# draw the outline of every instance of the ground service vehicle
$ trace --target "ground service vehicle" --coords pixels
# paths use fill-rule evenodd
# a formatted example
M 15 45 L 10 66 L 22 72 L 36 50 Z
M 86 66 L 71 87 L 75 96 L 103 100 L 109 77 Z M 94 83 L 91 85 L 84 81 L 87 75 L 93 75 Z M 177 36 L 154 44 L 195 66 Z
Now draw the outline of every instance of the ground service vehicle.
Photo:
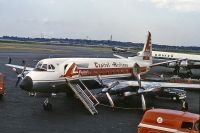
M 142 120 L 138 126 L 138 133 L 199 133 L 200 131 L 200 123 L 199 125 L 200 119 L 200 115 L 188 112 L 179 111 L 166 109 L 152 109 L 147 111 L 146 111 L 142 119 Z
M 5 83 L 4 84 L 5 80 L 5 76 L 1 73 L 0 74 L 0 98 L 3 96 L 5 87 L 4 85 Z

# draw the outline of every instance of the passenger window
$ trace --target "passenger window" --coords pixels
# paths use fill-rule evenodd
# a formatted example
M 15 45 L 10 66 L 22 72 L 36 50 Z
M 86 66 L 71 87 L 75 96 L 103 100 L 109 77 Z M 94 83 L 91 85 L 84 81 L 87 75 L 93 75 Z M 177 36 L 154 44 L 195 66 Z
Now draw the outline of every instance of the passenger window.
M 55 68 L 51 63 L 51 67 L 54 71 Z
M 193 123 L 191 122 L 182 122 L 181 128 L 187 129 L 191 130 L 193 126 Z

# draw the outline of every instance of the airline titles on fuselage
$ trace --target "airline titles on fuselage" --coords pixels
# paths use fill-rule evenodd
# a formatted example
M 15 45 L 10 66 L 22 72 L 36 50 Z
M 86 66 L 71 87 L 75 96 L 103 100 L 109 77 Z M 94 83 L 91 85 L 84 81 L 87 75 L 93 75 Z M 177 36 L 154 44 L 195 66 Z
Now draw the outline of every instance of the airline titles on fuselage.
M 128 67 L 128 64 L 125 64 L 120 62 L 116 62 L 108 63 L 110 62 L 104 63 L 102 63 L 94 62 L 95 67 L 98 68 L 107 68 L 120 67 Z

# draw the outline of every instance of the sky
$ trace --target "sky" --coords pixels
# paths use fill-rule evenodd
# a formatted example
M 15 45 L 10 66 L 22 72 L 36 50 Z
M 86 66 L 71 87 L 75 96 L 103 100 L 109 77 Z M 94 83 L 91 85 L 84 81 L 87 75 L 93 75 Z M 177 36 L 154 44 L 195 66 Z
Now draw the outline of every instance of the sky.
M 112 34 L 112 40 L 118 41 L 142 43 L 146 40 L 147 31 L 152 32 L 152 41 L 154 44 L 183 46 L 200 46 L 200 0 L 0 0 L 0 36 L 8 35 L 8 36 L 31 37 L 39 37 L 43 36 L 47 38 L 64 38 L 81 39 L 104 40 L 108 40 Z

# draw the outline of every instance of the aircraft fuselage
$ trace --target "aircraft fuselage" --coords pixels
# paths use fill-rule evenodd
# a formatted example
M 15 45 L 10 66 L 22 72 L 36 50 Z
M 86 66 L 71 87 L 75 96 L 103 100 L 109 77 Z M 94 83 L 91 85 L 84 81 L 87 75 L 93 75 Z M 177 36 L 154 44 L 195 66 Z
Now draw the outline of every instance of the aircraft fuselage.
M 133 67 L 136 62 L 140 65 L 140 69 L 141 73 L 144 73 L 148 71 L 148 67 L 151 63 L 147 61 L 143 62 L 142 63 L 138 57 L 136 58 L 133 57 L 128 59 L 105 58 L 56 58 L 44 59 L 40 61 L 39 61 L 34 70 L 29 72 L 20 84 L 21 88 L 27 91 L 34 92 L 48 92 L 50 93 L 65 92 L 67 88 L 66 82 L 66 78 L 77 78 L 87 80 L 94 80 L 99 74 L 103 79 L 104 77 L 109 78 L 116 78 L 129 77 L 131 76 L 133 71 Z M 72 66 L 75 64 L 77 66 Z

